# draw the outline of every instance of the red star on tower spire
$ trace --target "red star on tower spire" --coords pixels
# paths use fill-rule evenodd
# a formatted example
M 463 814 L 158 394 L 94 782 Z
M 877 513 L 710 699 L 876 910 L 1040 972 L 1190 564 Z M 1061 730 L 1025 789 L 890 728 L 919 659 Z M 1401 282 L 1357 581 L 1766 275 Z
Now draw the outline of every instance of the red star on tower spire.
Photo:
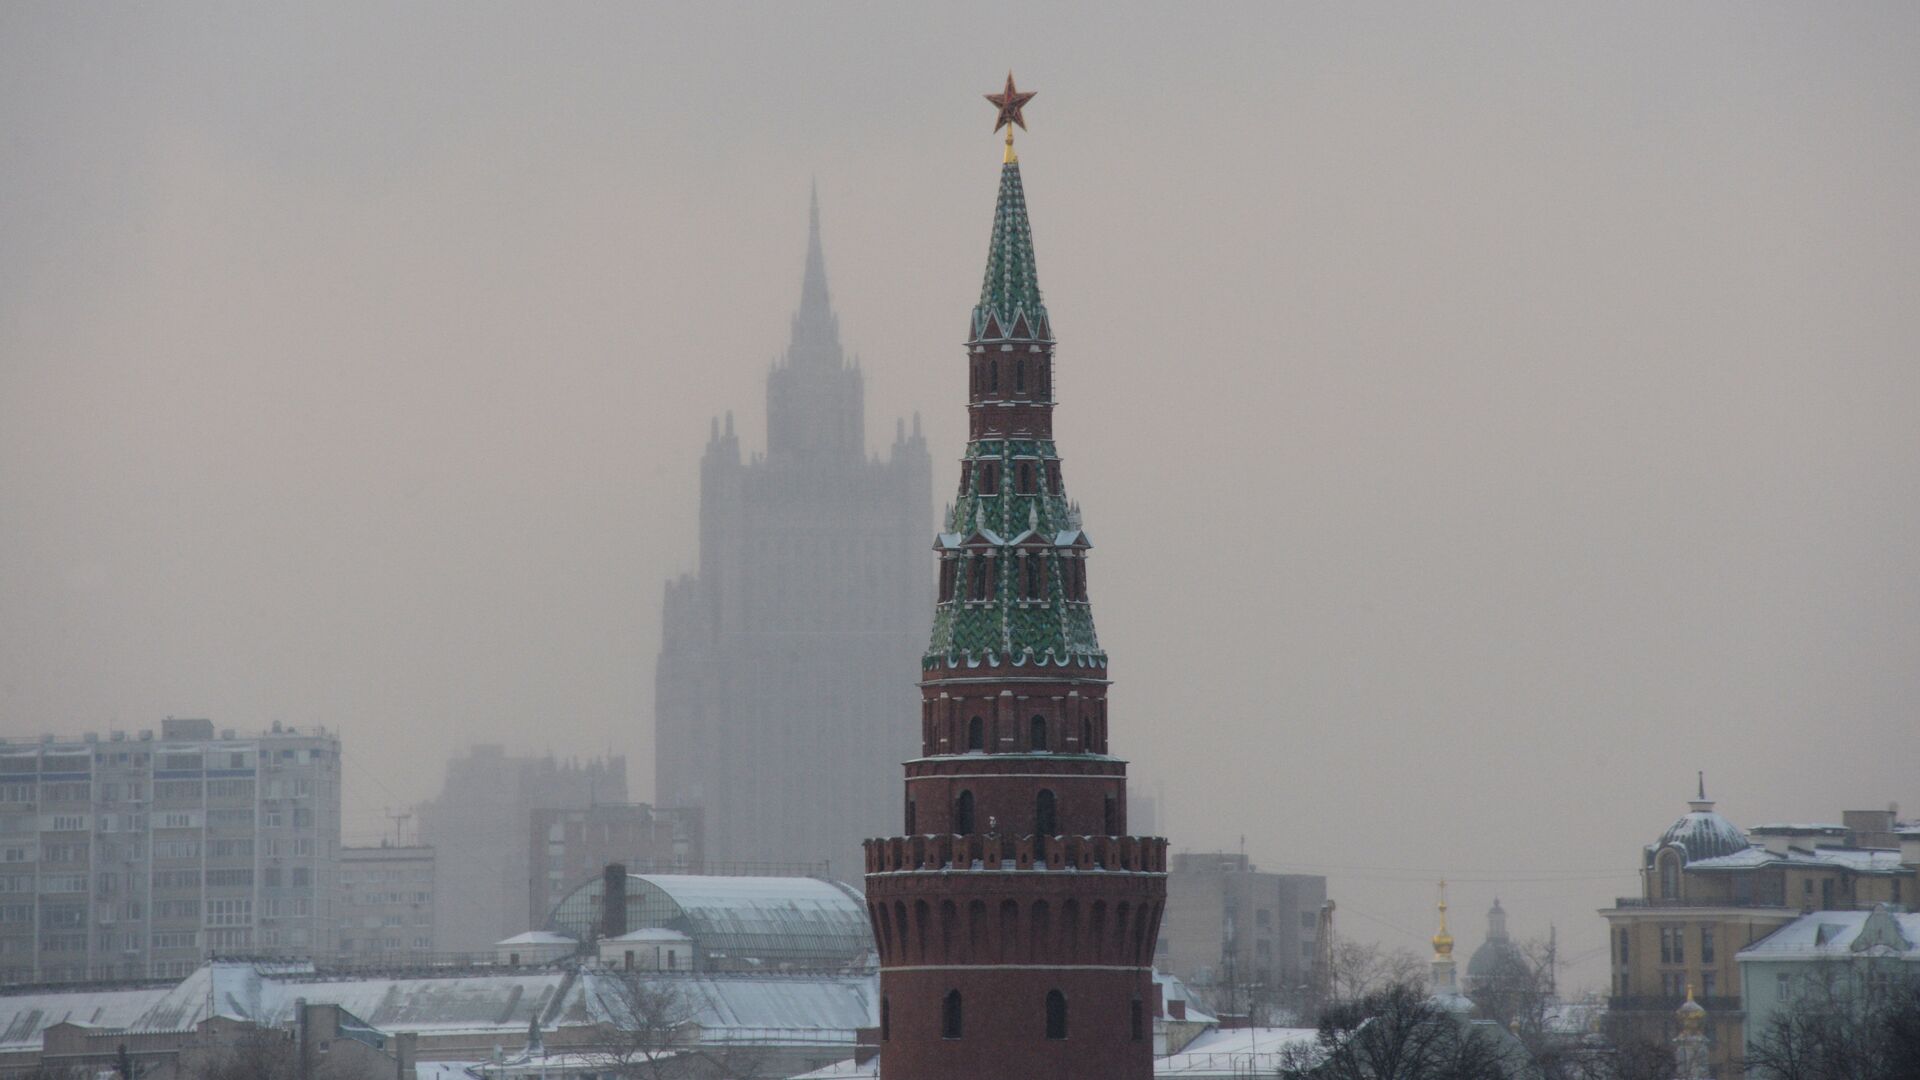
M 1005 160 L 1009 162 L 1016 160 L 1013 150 L 1013 125 L 1026 130 L 1022 109 L 1038 92 L 1018 92 L 1011 70 L 1009 71 L 1003 93 L 983 95 L 989 102 L 997 107 L 998 113 L 994 130 L 998 131 L 1003 127 L 1007 128 Z

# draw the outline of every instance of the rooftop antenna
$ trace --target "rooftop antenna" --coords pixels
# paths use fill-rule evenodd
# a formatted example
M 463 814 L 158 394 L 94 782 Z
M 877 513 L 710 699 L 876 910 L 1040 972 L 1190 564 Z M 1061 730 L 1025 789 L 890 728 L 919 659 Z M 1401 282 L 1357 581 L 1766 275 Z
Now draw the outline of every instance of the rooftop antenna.
M 1704 802 L 1704 771 L 1700 770 L 1697 774 L 1698 784 L 1698 799 Z
M 395 830 L 393 846 L 398 847 L 405 846 L 403 837 L 404 823 L 410 820 L 413 815 L 410 811 L 395 812 L 390 809 L 384 815 L 394 823 Z

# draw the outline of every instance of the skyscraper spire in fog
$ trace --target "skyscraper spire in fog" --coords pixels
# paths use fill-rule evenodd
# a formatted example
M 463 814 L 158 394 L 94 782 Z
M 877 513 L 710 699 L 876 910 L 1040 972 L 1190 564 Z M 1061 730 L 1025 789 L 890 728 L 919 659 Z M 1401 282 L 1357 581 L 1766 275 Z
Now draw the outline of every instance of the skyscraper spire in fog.
M 818 191 L 810 197 L 807 251 L 789 345 L 767 378 L 767 454 L 745 458 L 731 419 L 711 436 L 701 467 L 699 572 L 668 584 L 656 686 L 656 793 L 663 806 L 701 808 L 707 849 L 718 863 L 793 864 L 829 861 L 836 877 L 858 873 L 858 840 L 886 817 L 897 799 L 888 774 L 914 747 L 913 733 L 896 722 L 918 697 L 911 675 L 923 638 L 926 586 L 920 569 L 931 505 L 929 456 L 918 425 L 898 426 L 885 458 L 870 456 L 864 440 L 862 371 L 845 357 L 827 284 Z
M 792 319 L 792 332 L 787 354 L 787 361 L 794 366 L 836 369 L 844 364 L 844 355 L 839 337 L 837 316 L 832 309 L 824 262 L 818 190 L 816 181 L 810 189 L 809 234 L 799 305 Z
M 781 458 L 861 458 L 865 457 L 863 386 L 857 365 L 848 365 L 840 339 L 837 316 L 832 309 L 823 253 L 817 184 L 810 194 L 809 231 L 799 304 L 791 319 L 791 336 L 784 358 L 776 364 L 767 387 L 769 456 Z

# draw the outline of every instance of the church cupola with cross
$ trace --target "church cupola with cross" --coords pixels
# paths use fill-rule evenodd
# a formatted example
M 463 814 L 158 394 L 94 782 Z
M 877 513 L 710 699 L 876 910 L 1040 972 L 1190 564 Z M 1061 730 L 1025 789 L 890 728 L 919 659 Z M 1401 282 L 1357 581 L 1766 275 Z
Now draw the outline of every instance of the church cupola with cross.
M 1035 247 L 1013 134 L 1029 99 L 1009 78 L 1004 93 L 988 95 L 1008 133 L 983 283 L 964 344 L 969 434 L 949 509 L 933 545 L 938 578 L 932 636 L 921 663 L 921 756 L 907 762 L 903 834 L 867 843 L 867 896 L 881 959 L 881 1075 L 889 1080 L 991 1080 L 1033 1076 L 1141 1080 L 1152 1075 L 1153 956 L 1165 896 L 1166 841 L 1127 835 L 1125 762 L 1108 752 L 1107 661 L 1094 629 L 1087 572 L 1091 543 L 1070 497 L 1053 431 L 1055 339 L 1038 280 Z

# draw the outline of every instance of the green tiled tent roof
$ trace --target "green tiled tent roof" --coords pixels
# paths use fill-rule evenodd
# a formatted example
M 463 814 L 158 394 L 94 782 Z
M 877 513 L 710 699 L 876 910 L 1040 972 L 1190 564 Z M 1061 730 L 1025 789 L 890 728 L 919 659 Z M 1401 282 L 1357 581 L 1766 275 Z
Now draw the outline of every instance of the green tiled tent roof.
M 1003 481 L 994 494 L 982 494 L 978 482 L 968 481 L 948 514 L 938 545 L 944 552 L 964 551 L 968 557 L 957 559 L 953 601 L 939 604 L 923 665 L 992 663 L 1105 666 L 1088 602 L 1068 598 L 1062 560 L 1076 559 L 1089 544 L 1081 529 L 1078 511 L 1052 484 L 1044 464 L 1059 457 L 1051 439 L 994 437 L 979 438 L 966 448 L 969 469 L 996 461 Z M 1053 340 L 1039 288 L 1030 226 L 1017 161 L 1003 165 L 986 272 L 979 304 L 973 311 L 973 338 L 978 341 L 1013 338 L 1038 343 Z M 1023 598 L 1016 578 L 1022 553 L 1039 558 L 1045 572 L 1045 596 Z M 969 599 L 974 555 L 990 554 L 994 565 L 992 594 L 980 600 Z M 1036 470 L 1031 492 L 1022 494 L 1012 479 L 1022 462 Z
M 1003 166 L 986 269 L 979 303 L 972 313 L 972 337 L 1007 337 L 1024 316 L 1028 338 L 1051 340 L 1050 326 L 1039 288 L 1032 236 L 1018 162 L 1008 162 Z M 997 332 L 988 334 L 990 322 Z
M 923 662 L 927 667 L 946 661 L 983 661 L 990 658 L 1017 663 L 1105 665 L 1089 604 L 1066 600 L 1059 552 L 1085 542 L 1077 509 L 1062 495 L 1044 491 L 1022 496 L 1003 484 L 998 495 L 977 495 L 970 490 L 949 511 L 941 545 L 954 547 L 979 534 L 991 543 L 996 565 L 995 594 L 986 601 L 958 601 L 937 606 L 931 639 Z M 1016 458 L 1051 458 L 1056 455 L 1052 441 L 991 440 L 970 443 L 967 453 L 969 459 L 1000 457 L 1003 475 L 1009 475 Z M 1016 552 L 1036 539 L 1043 545 L 1048 594 L 1044 601 L 1019 600 L 1015 580 Z M 956 598 L 967 596 L 964 559 L 961 582 L 955 589 Z

